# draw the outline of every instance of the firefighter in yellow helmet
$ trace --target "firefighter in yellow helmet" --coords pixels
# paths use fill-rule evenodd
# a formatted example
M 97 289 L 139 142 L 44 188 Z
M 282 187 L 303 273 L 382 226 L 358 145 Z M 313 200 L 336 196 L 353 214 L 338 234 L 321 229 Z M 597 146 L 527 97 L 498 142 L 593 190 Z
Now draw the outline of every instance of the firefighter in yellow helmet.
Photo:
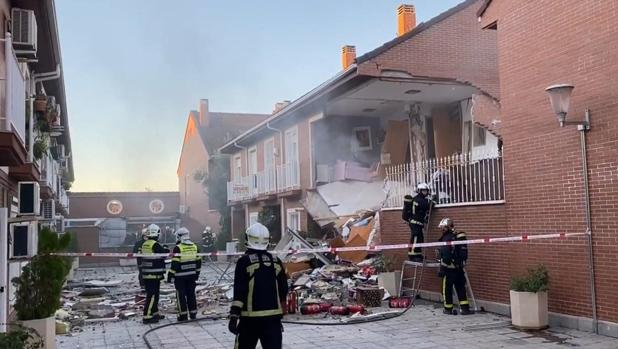
M 247 252 L 237 261 L 234 280 L 234 296 L 230 312 L 229 331 L 236 335 L 236 348 L 245 349 L 255 349 L 259 339 L 263 349 L 280 349 L 282 345 L 282 327 L 283 305 L 286 299 L 288 290 L 287 279 L 281 260 L 266 251 L 270 240 L 270 234 L 267 228 L 258 222 L 248 228 L 246 232 L 246 242 Z
M 175 232 L 177 244 L 173 250 L 174 256 L 172 260 L 171 268 L 168 273 L 168 282 L 174 281 L 174 285 L 176 290 L 178 314 L 177 321 L 185 321 L 189 318 L 196 319 L 197 312 L 196 293 L 195 295 L 196 284 L 201 268 L 201 257 L 198 257 L 199 249 L 197 245 L 190 240 L 190 233 L 187 228 L 181 227 Z
M 169 249 L 161 245 L 158 241 L 160 234 L 160 228 L 155 224 L 151 224 L 146 229 L 147 239 L 142 245 L 142 253 L 144 256 L 142 259 L 142 271 L 146 292 L 146 301 L 144 306 L 143 319 L 144 324 L 155 323 L 164 318 L 158 312 L 158 307 L 160 283 L 164 277 L 165 271 L 165 256 L 157 256 L 147 257 L 151 254 L 160 254 L 169 253 Z

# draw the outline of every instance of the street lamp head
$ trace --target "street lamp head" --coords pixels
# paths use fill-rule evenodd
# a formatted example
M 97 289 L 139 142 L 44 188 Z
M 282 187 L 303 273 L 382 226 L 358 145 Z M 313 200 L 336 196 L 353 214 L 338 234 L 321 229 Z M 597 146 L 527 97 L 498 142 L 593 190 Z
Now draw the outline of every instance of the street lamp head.
M 551 105 L 561 125 L 561 126 L 565 123 L 569 108 L 571 94 L 575 86 L 568 84 L 557 84 L 548 87 L 544 90 L 548 93 Z

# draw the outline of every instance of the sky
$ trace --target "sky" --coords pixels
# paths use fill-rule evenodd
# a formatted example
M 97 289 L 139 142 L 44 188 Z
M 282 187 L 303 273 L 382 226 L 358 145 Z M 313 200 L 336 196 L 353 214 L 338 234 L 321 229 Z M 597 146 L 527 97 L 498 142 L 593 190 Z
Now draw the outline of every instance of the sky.
M 278 0 L 237 2 L 218 0 L 56 0 L 57 12 L 76 180 L 71 191 L 107 191 L 178 190 L 176 172 L 189 110 L 198 109 L 199 99 L 208 99 L 210 111 L 230 112 L 270 113 L 277 101 L 296 99 L 341 70 L 341 46 L 355 44 L 358 57 L 396 37 L 396 8 L 403 2 L 388 0 Z M 428 20 L 463 0 L 416 0 L 417 23 Z

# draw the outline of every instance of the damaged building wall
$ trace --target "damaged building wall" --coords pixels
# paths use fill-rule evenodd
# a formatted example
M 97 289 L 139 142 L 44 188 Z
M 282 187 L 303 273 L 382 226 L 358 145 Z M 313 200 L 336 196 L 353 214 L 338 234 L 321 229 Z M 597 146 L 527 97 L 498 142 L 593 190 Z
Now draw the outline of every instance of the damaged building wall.
M 315 123 L 312 132 L 312 142 L 314 142 L 315 152 L 315 156 L 314 160 L 317 165 L 325 165 L 332 166 L 336 164 L 338 160 L 345 161 L 353 161 L 369 167 L 380 159 L 380 147 L 383 141 L 380 137 L 381 128 L 379 118 L 371 117 L 337 116 L 329 116 Z M 359 142 L 356 137 L 355 131 L 364 131 L 360 128 L 369 128 L 369 147 L 360 147 Z

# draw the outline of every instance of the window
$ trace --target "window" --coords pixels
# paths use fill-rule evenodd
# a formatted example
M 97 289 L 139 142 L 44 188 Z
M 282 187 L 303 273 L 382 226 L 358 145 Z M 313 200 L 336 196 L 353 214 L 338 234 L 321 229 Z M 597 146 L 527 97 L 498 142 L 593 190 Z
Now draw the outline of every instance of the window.
M 241 155 L 239 154 L 234 157 L 234 171 L 233 173 L 234 179 L 236 183 L 240 183 L 242 174 L 242 168 Z
M 285 155 L 286 153 L 285 162 L 288 164 L 298 163 L 298 131 L 296 127 L 295 128 L 290 129 L 285 132 Z
M 266 140 L 264 144 L 264 165 L 266 170 L 269 170 L 274 167 L 274 138 L 269 138 L 271 139 Z
M 287 227 L 291 229 L 296 231 L 300 230 L 300 213 L 295 209 L 288 209 L 287 212 L 287 217 L 286 221 L 287 223 Z
M 477 146 L 484 146 L 486 143 L 486 130 L 483 128 L 476 125 L 474 125 L 473 145 L 476 147 Z
M 248 227 L 256 223 L 258 223 L 258 212 L 251 212 L 249 215 L 249 222 Z
M 250 184 L 253 188 L 257 188 L 257 170 L 258 166 L 257 159 L 257 147 L 253 147 L 248 149 L 248 155 L 249 159 L 248 168 L 248 173 L 251 180 Z

